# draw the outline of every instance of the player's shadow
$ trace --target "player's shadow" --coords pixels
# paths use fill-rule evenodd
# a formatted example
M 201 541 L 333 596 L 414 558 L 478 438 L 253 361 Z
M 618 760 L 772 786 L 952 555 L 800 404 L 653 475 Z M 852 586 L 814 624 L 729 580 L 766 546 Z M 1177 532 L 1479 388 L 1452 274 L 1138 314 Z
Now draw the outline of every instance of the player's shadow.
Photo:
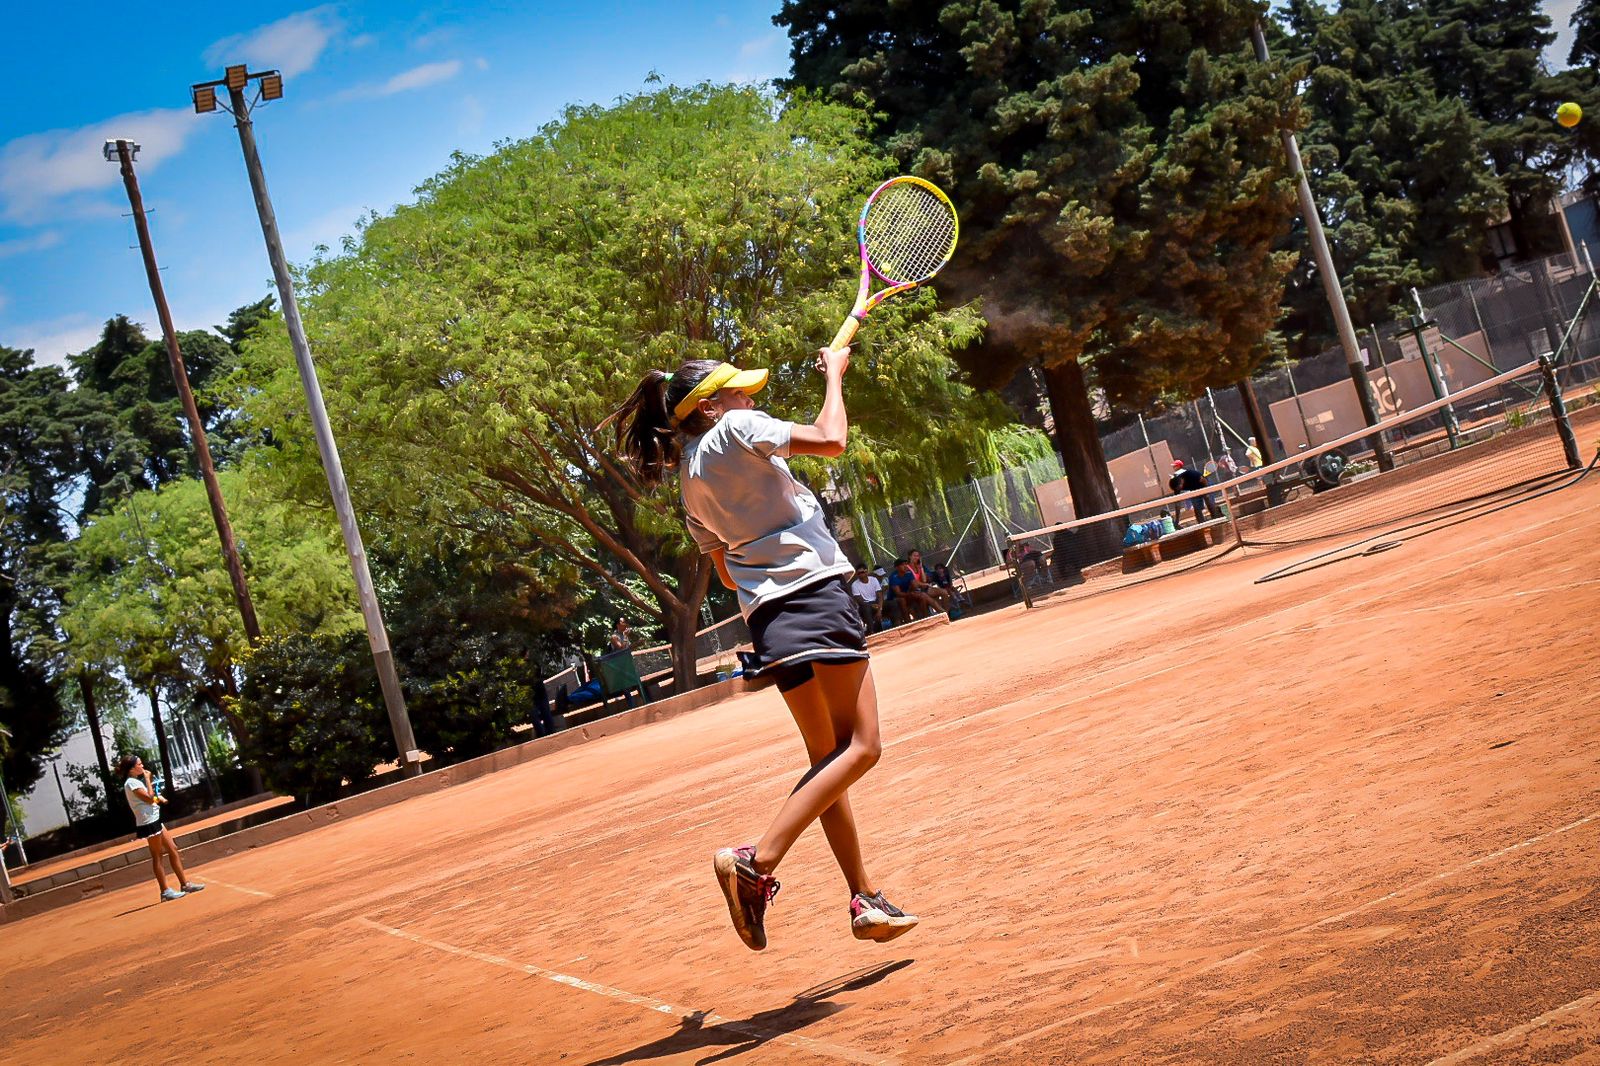
M 693 1053 L 699 1050 L 722 1049 L 699 1060 L 697 1066 L 708 1066 L 757 1049 L 773 1040 L 790 1034 L 845 1009 L 845 1005 L 833 1002 L 832 996 L 867 987 L 912 964 L 912 959 L 901 959 L 852 972 L 797 994 L 791 1002 L 782 1007 L 756 1013 L 744 1019 L 717 1019 L 708 1024 L 708 1019 L 715 1017 L 710 1011 L 698 1011 L 680 1020 L 679 1030 L 629 1051 L 593 1061 L 586 1066 L 613 1066 Z

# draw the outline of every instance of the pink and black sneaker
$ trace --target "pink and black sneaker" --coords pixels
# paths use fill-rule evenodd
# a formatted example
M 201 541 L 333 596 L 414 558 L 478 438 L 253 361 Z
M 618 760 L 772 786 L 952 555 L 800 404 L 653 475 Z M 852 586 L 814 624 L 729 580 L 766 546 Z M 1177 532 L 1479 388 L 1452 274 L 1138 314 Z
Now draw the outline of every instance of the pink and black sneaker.
M 717 852 L 714 859 L 714 869 L 727 901 L 733 925 L 746 946 L 754 950 L 762 950 L 768 945 L 763 923 L 767 906 L 781 886 L 774 876 L 757 872 L 754 866 L 755 846 L 745 846 L 738 848 L 725 848 Z
M 881 891 L 872 895 L 857 893 L 851 898 L 850 907 L 852 935 L 857 939 L 887 942 L 907 932 L 918 924 L 918 918 L 907 914 L 887 901 Z

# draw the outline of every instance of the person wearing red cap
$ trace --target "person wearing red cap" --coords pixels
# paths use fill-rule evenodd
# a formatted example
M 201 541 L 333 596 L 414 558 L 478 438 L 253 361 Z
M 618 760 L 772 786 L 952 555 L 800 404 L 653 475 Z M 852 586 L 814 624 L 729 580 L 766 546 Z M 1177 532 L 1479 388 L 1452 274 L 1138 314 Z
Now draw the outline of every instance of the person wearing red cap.
M 881 750 L 876 694 L 865 645 L 866 632 L 848 586 L 854 567 L 836 542 L 817 498 L 791 475 L 786 459 L 797 454 L 837 458 L 844 450 L 849 427 L 841 388 L 851 349 L 821 349 L 816 362 L 826 376 L 824 403 L 814 423 L 789 423 L 757 410 L 751 395 L 765 386 L 768 373 L 710 361 L 687 361 L 671 374 L 651 370 L 616 415 L 618 452 L 644 485 L 654 484 L 676 471 L 690 534 L 725 586 L 736 593 L 755 648 L 746 665 L 747 679 L 775 682 L 800 730 L 811 764 L 757 844 L 718 850 L 713 865 L 736 931 L 747 946 L 758 951 L 766 947 L 765 911 L 780 887 L 774 871 L 807 826 L 819 819 L 849 889 L 851 930 L 856 939 L 887 941 L 911 929 L 919 920 L 890 904 L 865 868 L 847 790 L 879 761 Z
M 1183 460 L 1174 459 L 1172 465 L 1173 473 L 1169 480 L 1169 487 L 1175 495 L 1199 490 L 1206 487 L 1208 483 L 1205 477 L 1199 472 L 1187 467 Z M 1203 510 L 1213 518 L 1221 517 L 1218 509 L 1210 494 L 1193 497 L 1190 501 L 1197 523 L 1204 521 Z M 1181 506 L 1174 515 L 1175 525 L 1181 514 Z

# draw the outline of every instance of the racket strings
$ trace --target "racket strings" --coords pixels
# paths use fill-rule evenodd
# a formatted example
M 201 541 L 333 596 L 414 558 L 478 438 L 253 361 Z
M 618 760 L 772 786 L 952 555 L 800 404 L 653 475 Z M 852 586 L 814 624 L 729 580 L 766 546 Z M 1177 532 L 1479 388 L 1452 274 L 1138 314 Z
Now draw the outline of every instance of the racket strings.
M 924 281 L 935 274 L 953 254 L 957 223 L 953 209 L 936 195 L 915 184 L 891 185 L 869 206 L 864 223 L 864 241 L 869 261 L 879 275 L 896 284 Z

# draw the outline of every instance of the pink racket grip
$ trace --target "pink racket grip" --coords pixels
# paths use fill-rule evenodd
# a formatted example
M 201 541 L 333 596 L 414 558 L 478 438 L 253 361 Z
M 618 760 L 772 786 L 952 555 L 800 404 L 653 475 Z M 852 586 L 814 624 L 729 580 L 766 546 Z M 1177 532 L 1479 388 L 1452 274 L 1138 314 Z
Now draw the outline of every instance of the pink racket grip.
M 851 343 L 859 328 L 860 320 L 852 314 L 841 326 L 828 347 L 832 349 L 838 349 Z

